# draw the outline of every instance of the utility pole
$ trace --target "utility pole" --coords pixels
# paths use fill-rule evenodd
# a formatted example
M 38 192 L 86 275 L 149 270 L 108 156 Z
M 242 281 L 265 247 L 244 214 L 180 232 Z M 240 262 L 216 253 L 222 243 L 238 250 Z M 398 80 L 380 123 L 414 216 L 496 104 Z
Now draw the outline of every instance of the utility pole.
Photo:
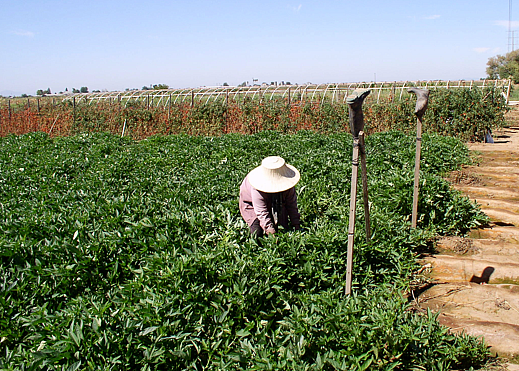
M 508 52 L 510 52 L 514 50 L 514 34 L 512 30 L 511 31 L 512 17 L 512 0 L 509 0 L 509 13 L 508 32 Z

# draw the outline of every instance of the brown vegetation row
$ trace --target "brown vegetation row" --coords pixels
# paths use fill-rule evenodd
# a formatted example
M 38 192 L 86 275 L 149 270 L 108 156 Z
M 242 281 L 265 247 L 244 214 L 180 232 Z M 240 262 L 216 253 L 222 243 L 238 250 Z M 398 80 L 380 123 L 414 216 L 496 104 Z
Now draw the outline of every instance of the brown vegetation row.
M 292 133 L 302 130 L 311 130 L 323 133 L 349 131 L 347 104 L 335 103 L 288 102 L 284 99 L 265 102 L 251 100 L 244 102 L 216 102 L 201 104 L 178 104 L 162 107 L 150 107 L 142 102 L 129 102 L 124 105 L 117 102 L 75 105 L 70 102 L 62 102 L 58 104 L 48 104 L 36 107 L 26 106 L 16 110 L 9 107 L 0 107 L 0 137 L 12 134 L 19 135 L 40 130 L 52 136 L 68 136 L 83 132 L 102 131 L 141 139 L 154 135 L 182 134 L 211 136 L 232 133 L 250 134 L 265 130 L 275 130 L 285 133 Z M 425 130 L 458 137 L 465 140 L 483 140 L 487 130 L 502 127 L 505 122 L 504 117 L 507 107 L 499 92 L 491 89 L 481 90 L 460 89 L 432 91 L 425 121 Z M 410 131 L 415 129 L 414 100 L 407 98 L 397 102 L 390 101 L 379 103 L 366 102 L 364 108 L 366 126 L 365 130 L 368 134 L 392 129 Z

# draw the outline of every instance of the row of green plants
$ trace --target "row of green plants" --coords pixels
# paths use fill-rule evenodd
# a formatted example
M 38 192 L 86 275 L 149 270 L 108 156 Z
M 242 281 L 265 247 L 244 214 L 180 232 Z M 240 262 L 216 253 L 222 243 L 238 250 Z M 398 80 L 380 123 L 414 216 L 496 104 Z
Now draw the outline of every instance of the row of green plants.
M 150 107 L 145 100 L 121 103 L 117 101 L 94 104 L 74 103 L 72 101 L 43 105 L 36 110 L 34 106 L 12 113 L 4 109 L 0 110 L 0 137 L 10 133 L 21 134 L 36 131 L 42 131 L 54 136 L 75 135 L 79 133 L 104 131 L 139 139 L 158 134 L 220 135 L 231 133 L 251 134 L 266 130 L 274 130 L 286 133 L 294 133 L 300 130 L 311 130 L 322 133 L 331 133 L 339 131 L 348 131 L 348 104 L 326 101 L 322 103 L 299 101 L 288 103 L 286 99 L 277 99 L 263 101 L 247 99 L 240 102 L 220 102 L 171 104 L 159 107 Z M 506 101 L 500 90 L 495 88 L 475 89 L 464 88 L 454 89 L 439 88 L 431 91 L 430 103 L 425 118 L 424 130 L 460 138 L 465 141 L 483 141 L 488 130 L 498 129 L 505 125 Z M 413 117 L 415 97 L 407 93 L 401 100 L 392 96 L 379 103 L 369 97 L 365 104 L 366 133 L 370 134 L 395 129 L 411 132 L 417 127 Z
M 475 204 L 450 188 L 441 175 L 470 161 L 466 147 L 457 139 L 431 134 L 423 135 L 421 192 L 418 229 L 410 229 L 413 180 L 414 136 L 394 131 L 367 136 L 368 172 L 373 237 L 369 244 L 364 238 L 362 202 L 358 203 L 352 295 L 344 295 L 352 141 L 350 133 L 323 134 L 304 130 L 292 135 L 267 130 L 253 135 L 230 134 L 213 137 L 179 135 L 155 136 L 139 141 L 106 132 L 54 138 L 42 132 L 0 138 L 0 303 L 0 369 L 5 370 L 282 370 L 445 370 L 478 368 L 489 359 L 488 349 L 480 339 L 451 333 L 438 323 L 436 315 L 415 309 L 407 296 L 421 280 L 416 258 L 438 234 L 461 234 L 487 220 Z M 303 230 L 286 230 L 257 242 L 251 238 L 238 210 L 238 188 L 245 175 L 268 155 L 279 154 L 301 171 L 301 180 L 297 187 Z

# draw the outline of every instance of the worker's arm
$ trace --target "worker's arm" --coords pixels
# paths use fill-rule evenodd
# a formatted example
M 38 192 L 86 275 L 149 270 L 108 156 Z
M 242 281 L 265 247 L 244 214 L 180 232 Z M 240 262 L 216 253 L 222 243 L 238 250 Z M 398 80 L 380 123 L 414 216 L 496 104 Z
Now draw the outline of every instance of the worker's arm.
M 268 205 L 268 194 L 257 190 L 252 187 L 251 193 L 254 210 L 260 223 L 260 225 L 267 234 L 275 233 L 274 223 L 271 216 Z

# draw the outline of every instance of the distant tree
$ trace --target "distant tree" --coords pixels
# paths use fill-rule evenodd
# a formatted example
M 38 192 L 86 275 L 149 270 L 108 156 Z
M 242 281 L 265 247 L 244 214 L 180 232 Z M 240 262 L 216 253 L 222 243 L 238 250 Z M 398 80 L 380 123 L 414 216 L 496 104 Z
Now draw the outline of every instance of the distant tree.
M 515 50 L 506 54 L 505 56 L 499 55 L 489 58 L 487 65 L 488 66 L 486 70 L 489 79 L 505 79 L 509 78 L 513 80 L 514 83 L 519 83 L 519 50 Z
M 153 89 L 156 90 L 160 90 L 167 89 L 170 87 L 166 84 L 155 84 L 157 85 L 153 85 Z
M 146 86 L 143 86 L 141 90 L 150 90 L 150 88 Z
M 39 96 L 42 96 L 47 94 L 51 94 L 51 91 L 49 87 L 48 89 L 44 90 L 41 89 L 37 90 L 36 94 Z
M 242 83 L 237 86 L 239 87 L 243 87 L 247 86 L 247 83 L 246 82 L 242 82 Z
M 75 93 L 79 93 L 80 91 L 75 88 L 72 88 L 72 92 Z
M 26 94 L 22 94 L 21 97 L 23 98 L 27 98 L 30 97 Z
M 81 93 L 88 93 L 88 87 L 81 87 L 80 90 Z
M 226 81 L 225 83 L 224 81 L 223 86 L 229 86 L 229 85 Z

